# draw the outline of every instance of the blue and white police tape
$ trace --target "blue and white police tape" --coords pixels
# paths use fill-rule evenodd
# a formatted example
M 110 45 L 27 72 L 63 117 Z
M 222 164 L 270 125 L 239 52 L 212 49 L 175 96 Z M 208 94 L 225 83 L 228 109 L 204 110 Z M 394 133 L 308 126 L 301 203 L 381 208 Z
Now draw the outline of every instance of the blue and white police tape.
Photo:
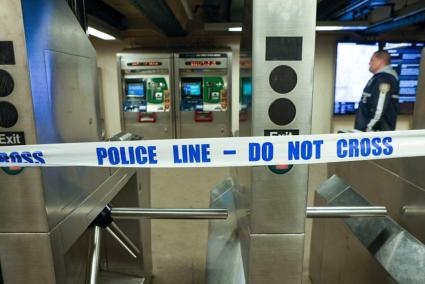
M 425 130 L 411 130 L 407 131 L 377 132 L 314 135 L 253 137 L 189 139 L 167 140 L 150 140 L 115 142 L 70 143 L 14 146 L 8 146 L 0 147 L 0 166 L 42 166 L 83 166 L 106 167 L 145 167 L 153 168 L 166 167 L 170 168 L 187 167 L 229 167 L 292 164 L 306 164 L 381 159 L 418 156 L 425 156 Z

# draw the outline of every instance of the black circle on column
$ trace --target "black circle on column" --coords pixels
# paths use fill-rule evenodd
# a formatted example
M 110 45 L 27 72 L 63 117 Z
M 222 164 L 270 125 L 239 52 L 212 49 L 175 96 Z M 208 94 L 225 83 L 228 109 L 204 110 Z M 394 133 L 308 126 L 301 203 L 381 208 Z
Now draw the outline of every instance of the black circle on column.
M 269 82 L 272 89 L 278 93 L 283 94 L 287 93 L 293 90 L 295 87 L 297 83 L 297 75 L 293 68 L 289 66 L 285 65 L 282 65 L 275 67 L 270 74 L 269 78 Z
M 15 107 L 11 103 L 5 102 L 0 102 L 0 127 L 9 128 L 15 125 L 18 119 L 18 113 Z
M 288 124 L 293 121 L 296 115 L 296 108 L 294 104 L 289 100 L 285 98 L 281 98 L 276 100 L 270 105 L 268 112 L 270 118 L 272 122 L 278 125 L 284 125 Z
M 14 82 L 12 77 L 7 71 L 0 69 L 0 97 L 5 97 L 11 94 L 14 88 Z

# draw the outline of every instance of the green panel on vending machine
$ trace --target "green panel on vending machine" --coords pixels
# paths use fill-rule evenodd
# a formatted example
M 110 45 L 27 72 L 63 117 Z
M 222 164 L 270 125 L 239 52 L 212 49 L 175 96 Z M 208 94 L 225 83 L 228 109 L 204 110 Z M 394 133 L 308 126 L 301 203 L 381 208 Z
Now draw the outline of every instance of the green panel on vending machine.
M 221 97 L 224 89 L 224 82 L 222 78 L 220 77 L 204 77 L 203 80 L 203 98 L 204 102 L 209 103 L 214 103 L 212 104 L 220 103 L 222 99 Z
M 162 104 L 164 101 L 164 94 L 168 89 L 168 87 L 166 81 L 164 77 L 160 77 L 156 78 L 152 78 L 148 80 L 147 85 L 147 99 L 148 103 L 157 104 Z

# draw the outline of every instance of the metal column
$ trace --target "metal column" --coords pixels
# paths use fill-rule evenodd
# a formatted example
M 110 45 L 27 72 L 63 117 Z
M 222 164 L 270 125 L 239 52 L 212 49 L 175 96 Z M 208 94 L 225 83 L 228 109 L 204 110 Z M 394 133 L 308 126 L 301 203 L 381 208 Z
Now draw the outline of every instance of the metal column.
M 252 0 L 252 80 L 253 84 L 252 135 L 257 136 L 310 134 L 311 130 L 315 33 L 316 0 L 272 0 L 268 1 Z M 251 189 L 247 199 L 250 211 L 249 220 L 249 244 L 244 244 L 244 249 L 248 249 L 248 259 L 245 264 L 249 284 L 270 283 L 302 283 L 302 277 L 307 190 L 308 182 L 308 165 L 298 165 L 293 167 L 254 167 L 251 172 Z

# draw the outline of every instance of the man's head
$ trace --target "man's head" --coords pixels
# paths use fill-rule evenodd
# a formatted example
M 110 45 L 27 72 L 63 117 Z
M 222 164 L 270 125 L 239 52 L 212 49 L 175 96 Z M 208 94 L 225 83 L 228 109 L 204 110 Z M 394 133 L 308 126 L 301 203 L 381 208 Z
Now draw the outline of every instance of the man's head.
M 376 51 L 371 58 L 369 64 L 369 71 L 374 74 L 379 70 L 388 65 L 391 63 L 391 58 L 390 54 L 386 51 L 382 50 L 378 51 Z

